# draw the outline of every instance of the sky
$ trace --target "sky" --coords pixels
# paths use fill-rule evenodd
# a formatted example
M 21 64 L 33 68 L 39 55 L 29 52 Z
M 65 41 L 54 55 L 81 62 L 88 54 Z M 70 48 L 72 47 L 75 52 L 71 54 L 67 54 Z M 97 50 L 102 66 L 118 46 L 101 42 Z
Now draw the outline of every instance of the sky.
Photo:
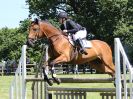
M 25 2 L 25 0 L 0 0 L 0 28 L 4 27 L 13 28 L 19 27 L 19 22 L 24 20 L 24 19 L 28 18 L 28 16 L 29 12 L 28 7 Z

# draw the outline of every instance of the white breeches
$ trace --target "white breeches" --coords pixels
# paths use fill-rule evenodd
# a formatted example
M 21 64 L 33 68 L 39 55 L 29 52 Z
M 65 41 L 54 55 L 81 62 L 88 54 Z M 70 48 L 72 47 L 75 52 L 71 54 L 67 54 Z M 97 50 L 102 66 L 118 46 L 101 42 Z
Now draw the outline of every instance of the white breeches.
M 87 34 L 87 31 L 85 30 L 81 30 L 79 31 L 74 34 L 73 35 L 73 39 L 75 40 L 79 39 L 83 39 L 86 38 Z

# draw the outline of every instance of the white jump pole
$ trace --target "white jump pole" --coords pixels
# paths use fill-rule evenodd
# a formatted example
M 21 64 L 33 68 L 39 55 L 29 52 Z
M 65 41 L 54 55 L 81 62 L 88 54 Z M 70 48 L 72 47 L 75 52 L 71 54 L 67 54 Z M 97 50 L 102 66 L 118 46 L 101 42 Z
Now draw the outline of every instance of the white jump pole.
M 22 55 L 22 99 L 26 99 L 26 79 L 25 81 L 26 77 L 26 47 L 28 46 L 24 45 L 22 49 L 23 54 Z
M 121 76 L 120 63 L 120 54 L 119 47 L 117 41 L 120 39 L 116 38 L 115 39 L 114 43 L 115 41 L 115 68 L 116 72 L 115 75 L 116 81 L 115 79 L 116 87 L 116 99 L 122 99 L 121 94 Z

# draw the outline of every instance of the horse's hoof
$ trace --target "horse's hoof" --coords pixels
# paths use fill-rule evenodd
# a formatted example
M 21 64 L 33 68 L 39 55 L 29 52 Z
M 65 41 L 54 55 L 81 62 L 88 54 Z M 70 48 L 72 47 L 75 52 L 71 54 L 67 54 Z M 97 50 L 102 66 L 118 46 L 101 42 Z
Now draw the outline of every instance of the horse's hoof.
M 47 82 L 51 87 L 53 84 L 53 80 L 48 80 Z
M 61 82 L 62 81 L 58 78 L 54 78 L 55 82 L 59 85 Z

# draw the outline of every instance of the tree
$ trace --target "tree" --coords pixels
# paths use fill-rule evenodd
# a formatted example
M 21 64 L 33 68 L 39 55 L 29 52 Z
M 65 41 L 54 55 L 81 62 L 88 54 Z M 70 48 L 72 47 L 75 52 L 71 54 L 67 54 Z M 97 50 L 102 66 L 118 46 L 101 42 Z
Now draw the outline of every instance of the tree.
M 113 50 L 114 46 L 114 43 L 111 41 L 113 41 L 115 37 L 119 37 L 124 45 L 129 44 L 127 45 L 133 46 L 133 14 L 132 16 L 133 10 L 133 0 L 89 0 L 26 0 L 26 1 L 29 6 L 29 10 L 31 15 L 36 15 L 42 19 L 53 19 L 55 20 L 57 15 L 59 11 L 67 11 L 70 16 L 71 17 L 87 28 L 88 34 L 92 34 L 95 36 L 88 36 L 88 39 L 99 39 L 109 43 Z
M 120 0 L 116 1 L 112 0 L 105 1 L 99 0 L 59 0 L 26 0 L 26 1 L 29 6 L 30 14 L 35 14 L 42 19 L 49 18 L 56 18 L 57 15 L 59 11 L 63 10 L 69 13 L 69 15 L 86 27 L 88 31 L 89 33 L 89 31 L 95 35 L 95 39 L 100 39 L 105 41 L 109 43 L 110 44 L 112 44 L 112 39 L 113 41 L 114 37 L 122 37 L 125 39 L 121 39 L 125 41 L 131 37 L 131 33 L 129 33 L 129 29 L 132 28 L 128 26 L 128 25 L 132 18 L 132 13 L 131 15 L 133 9 L 132 7 L 133 1 L 125 0 Z M 119 29 L 119 27 L 124 28 L 124 30 Z M 127 36 L 127 32 L 128 34 L 130 36 Z M 120 35 L 122 32 L 122 36 Z M 129 18 L 128 20 L 126 19 Z
M 0 60 L 4 59 L 5 60 L 9 60 L 7 59 L 14 60 L 12 59 L 19 60 L 21 54 L 21 50 L 22 46 L 26 43 L 28 34 L 28 30 L 27 32 L 29 26 L 30 26 L 31 21 L 28 19 L 24 19 L 26 20 L 21 21 L 19 27 L 20 28 L 15 28 L 9 29 L 8 27 L 4 27 L 0 29 Z M 42 45 L 40 45 L 46 42 L 45 40 L 41 40 L 37 42 L 35 47 L 34 49 L 32 48 L 27 48 L 27 56 L 31 57 L 30 58 L 30 61 L 33 62 L 33 61 L 37 62 L 39 61 L 39 57 L 41 56 L 42 49 Z M 50 22 L 56 26 L 57 25 L 53 20 L 49 20 Z
M 21 48 L 24 43 L 25 39 L 25 35 L 26 34 L 18 33 L 18 29 L 17 28 L 13 29 L 8 29 L 6 26 L 4 29 L 3 27 L 0 31 L 0 59 L 3 59 L 4 57 L 5 60 L 10 59 L 18 59 L 20 56 L 20 52 Z

